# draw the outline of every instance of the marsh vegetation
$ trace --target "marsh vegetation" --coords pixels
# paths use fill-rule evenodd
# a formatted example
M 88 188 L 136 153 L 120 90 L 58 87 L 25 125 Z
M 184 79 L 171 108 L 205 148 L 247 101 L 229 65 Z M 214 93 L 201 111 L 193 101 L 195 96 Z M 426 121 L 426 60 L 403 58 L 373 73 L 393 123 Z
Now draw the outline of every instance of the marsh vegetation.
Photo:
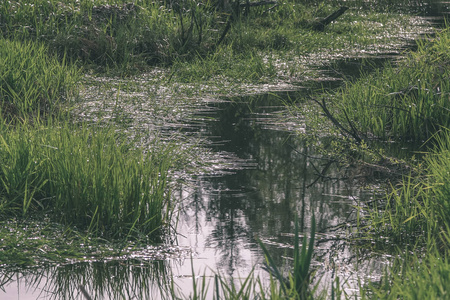
M 216 270 L 210 281 L 206 275 L 197 280 L 198 270 L 190 269 L 192 295 L 180 291 L 172 280 L 155 281 L 158 296 L 170 298 L 231 298 L 296 299 L 352 297 L 349 290 L 354 288 L 362 298 L 446 298 L 449 276 L 450 210 L 450 138 L 449 55 L 450 34 L 447 28 L 433 29 L 433 24 L 422 16 L 446 11 L 446 3 L 413 1 L 345 1 L 346 11 L 332 23 L 317 28 L 317 22 L 343 7 L 342 1 L 297 1 L 248 3 L 220 1 L 197 1 L 29 0 L 4 2 L 0 6 L 0 243 L 1 288 L 7 285 L 18 272 L 39 285 L 41 276 L 58 275 L 44 285 L 60 298 L 82 297 L 77 285 L 86 286 L 98 298 L 107 293 L 116 298 L 151 298 L 149 283 L 160 277 L 173 276 L 166 260 L 188 260 L 196 251 L 175 247 L 178 221 L 193 228 L 216 217 L 215 239 L 209 244 L 226 245 L 224 259 L 233 258 L 242 241 L 266 259 L 262 278 L 255 265 L 243 280 L 232 279 L 238 260 L 229 262 L 230 277 Z M 336 248 L 347 247 L 349 253 L 382 254 L 388 265 L 376 280 L 343 280 L 342 261 L 326 250 L 331 241 Z M 349 59 L 368 60 L 382 56 L 388 63 L 354 70 L 347 76 L 338 63 Z M 238 193 L 227 194 L 232 186 L 223 184 L 234 172 Z M 318 195 L 330 196 L 330 203 L 313 203 L 311 198 Z M 359 187 L 374 193 L 367 199 L 361 196 Z M 208 212 L 196 210 L 207 197 Z M 345 179 L 349 195 L 338 195 Z M 96 278 L 94 274 L 110 272 L 118 276 Z M 400 156 L 393 148 L 413 147 Z M 186 205 L 185 193 L 192 193 L 194 199 Z M 67 274 L 84 274 L 72 282 Z M 213 196 L 202 195 L 208 184 Z M 335 200 L 340 197 L 352 198 L 346 203 Z M 221 111 L 221 117 L 214 122 L 214 112 Z M 331 277 L 317 266 L 333 271 Z M 124 285 L 126 292 L 114 289 Z M 244 182 L 246 193 L 239 193 Z M 299 169 L 305 177 L 296 177 Z M 267 130 L 282 132 L 272 135 Z

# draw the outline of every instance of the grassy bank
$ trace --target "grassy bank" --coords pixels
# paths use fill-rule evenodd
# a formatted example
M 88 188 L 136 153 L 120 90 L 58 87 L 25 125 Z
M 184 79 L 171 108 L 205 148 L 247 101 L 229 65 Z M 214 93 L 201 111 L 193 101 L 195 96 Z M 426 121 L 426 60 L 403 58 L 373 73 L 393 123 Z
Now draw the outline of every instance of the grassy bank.
M 349 121 L 339 118 L 343 122 L 351 122 L 357 132 L 367 138 L 393 139 L 398 140 L 423 142 L 429 138 L 442 127 L 449 127 L 450 123 L 449 110 L 449 99 L 446 93 L 449 89 L 448 82 L 449 70 L 448 72 L 449 59 L 448 52 L 445 48 L 449 43 L 449 32 L 443 32 L 437 36 L 434 43 L 420 42 L 418 52 L 412 52 L 407 59 L 401 62 L 399 66 L 390 66 L 375 74 L 366 77 L 350 87 L 340 96 L 338 109 L 349 117 Z
M 399 255 L 379 285 L 373 284 L 363 293 L 364 298 L 391 299 L 442 299 L 447 297 L 445 287 L 449 277 L 448 256 L 450 229 L 449 191 L 450 183 L 447 177 L 450 170 L 450 118 L 449 109 L 448 64 L 450 40 L 450 33 L 446 28 L 433 39 L 419 42 L 418 49 L 396 65 L 390 65 L 353 83 L 348 84 L 335 94 L 327 94 L 320 98 L 315 98 L 319 111 L 327 117 L 329 124 L 335 128 L 335 141 L 324 146 L 337 159 L 350 165 L 360 165 L 359 175 L 373 178 L 378 172 L 385 178 L 390 178 L 390 185 L 386 189 L 386 196 L 359 207 L 359 232 L 355 241 L 376 251 Z M 401 144 L 407 142 L 415 143 L 414 151 L 400 160 L 389 152 L 389 143 Z M 318 115 L 310 118 L 311 124 L 318 124 L 324 118 Z M 322 131 L 318 125 L 313 130 Z
M 445 67 L 448 63 L 449 54 L 448 49 L 450 33 L 445 29 L 431 41 L 421 41 L 417 51 L 412 53 L 396 66 L 390 65 L 376 73 L 366 76 L 342 90 L 329 105 L 329 116 L 335 116 L 334 123 L 343 126 L 338 130 L 355 144 L 356 149 L 368 149 L 373 141 L 393 141 L 397 143 L 412 141 L 416 143 L 416 151 L 426 152 L 424 159 L 407 160 L 410 174 L 403 174 L 405 178 L 399 186 L 393 186 L 381 208 L 381 212 L 377 209 L 371 210 L 372 227 L 385 227 L 383 234 L 397 235 L 406 239 L 409 235 L 427 239 L 431 236 L 438 237 L 439 233 L 446 231 L 449 211 L 447 205 L 448 181 L 444 178 L 448 171 L 449 131 L 450 123 L 448 87 L 448 78 L 450 74 Z M 374 154 L 377 163 L 382 164 L 384 160 Z M 383 153 L 383 150 L 375 150 L 376 153 Z
M 64 58 L 60 62 L 55 56 L 49 56 L 47 47 L 42 43 L 27 41 L 11 40 L 0 38 L 0 95 L 1 103 L 0 107 L 1 123 L 18 122 L 23 122 L 44 120 L 61 112 L 63 107 L 68 107 L 68 101 L 73 99 L 76 94 L 75 84 L 80 78 L 80 72 L 75 66 L 71 66 L 67 64 Z
M 291 1 L 249 8 L 223 5 L 224 1 L 204 1 L 163 2 L 142 0 L 127 3 L 119 0 L 71 1 L 7 1 L 1 8 L 0 33 L 4 38 L 37 41 L 47 45 L 53 54 L 97 71 L 111 71 L 122 74 L 127 74 L 145 70 L 155 66 L 171 67 L 171 71 L 177 80 L 188 82 L 199 80 L 213 80 L 223 76 L 246 81 L 300 81 L 310 65 L 317 64 L 336 56 L 349 55 L 348 48 L 352 51 L 352 55 L 392 51 L 417 34 L 418 22 L 426 23 L 417 18 L 387 12 L 386 6 L 382 3 L 375 9 L 361 9 L 361 3 L 353 2 L 347 12 L 323 31 L 314 30 L 314 23 L 340 8 L 338 3 Z

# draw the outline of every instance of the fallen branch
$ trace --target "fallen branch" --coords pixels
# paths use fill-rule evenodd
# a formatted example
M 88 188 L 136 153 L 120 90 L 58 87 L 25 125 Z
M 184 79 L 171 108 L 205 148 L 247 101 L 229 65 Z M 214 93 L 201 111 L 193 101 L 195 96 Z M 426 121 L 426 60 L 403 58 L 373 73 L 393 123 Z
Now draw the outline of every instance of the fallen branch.
M 267 5 L 277 4 L 277 2 L 275 1 L 259 1 L 261 2 L 256 2 L 242 3 L 241 2 L 240 7 L 253 7 Z
M 353 124 L 349 119 L 346 113 L 345 114 L 346 119 L 350 126 L 350 130 L 346 129 L 331 113 L 328 109 L 328 108 L 324 99 L 322 97 L 322 102 L 320 102 L 316 99 L 312 98 L 311 99 L 319 105 L 327 118 L 339 129 L 344 136 L 351 137 L 355 140 L 356 143 L 361 144 L 362 140 Z
M 331 14 L 325 18 L 321 20 L 314 23 L 313 28 L 314 30 L 323 31 L 325 27 L 326 26 L 339 17 L 347 10 L 348 10 L 348 7 L 343 6 L 336 11 Z

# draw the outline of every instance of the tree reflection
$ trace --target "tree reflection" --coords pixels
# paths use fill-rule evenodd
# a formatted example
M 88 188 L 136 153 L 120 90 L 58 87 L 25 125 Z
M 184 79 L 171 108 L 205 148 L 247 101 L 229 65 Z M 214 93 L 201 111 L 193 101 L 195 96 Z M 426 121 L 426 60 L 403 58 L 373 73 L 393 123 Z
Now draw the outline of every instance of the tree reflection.
M 214 150 L 230 152 L 255 164 L 257 168 L 235 168 L 234 174 L 202 179 L 189 201 L 189 207 L 196 211 L 189 214 L 191 223 L 200 215 L 205 214 L 209 224 L 194 223 L 198 231 L 203 226 L 213 226 L 211 232 L 205 239 L 206 247 L 215 248 L 217 264 L 221 271 L 231 276 L 238 270 L 251 264 L 253 257 L 248 257 L 249 249 L 262 260 L 262 254 L 256 245 L 255 236 L 269 242 L 268 248 L 274 253 L 274 259 L 281 265 L 287 262 L 282 258 L 291 244 L 295 217 L 298 216 L 301 232 L 309 232 L 311 212 L 315 212 L 318 232 L 324 232 L 328 228 L 340 224 L 351 214 L 354 203 L 350 197 L 346 202 L 339 195 L 346 194 L 351 195 L 358 194 L 358 190 L 338 180 L 325 180 L 338 177 L 336 168 L 327 160 L 310 159 L 316 155 L 306 143 L 280 127 L 272 125 L 269 130 L 266 126 L 275 120 L 279 123 L 280 113 L 284 108 L 284 102 L 291 99 L 290 94 L 272 95 L 267 94 L 233 99 L 230 103 L 214 103 L 218 117 L 207 126 L 207 137 L 220 137 L 222 143 Z M 317 169 L 325 168 L 329 176 L 317 177 Z

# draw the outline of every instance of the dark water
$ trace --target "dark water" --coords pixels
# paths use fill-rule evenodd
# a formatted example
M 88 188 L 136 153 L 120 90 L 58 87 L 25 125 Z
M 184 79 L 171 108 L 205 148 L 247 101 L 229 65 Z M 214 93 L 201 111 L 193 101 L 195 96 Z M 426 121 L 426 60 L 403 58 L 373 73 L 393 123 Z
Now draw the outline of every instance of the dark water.
M 341 275 L 347 275 L 350 288 L 356 288 L 355 282 L 349 282 L 358 278 L 358 268 L 363 269 L 356 259 L 361 253 L 352 252 L 339 237 L 352 230 L 349 221 L 354 219 L 354 207 L 371 198 L 373 193 L 362 189 L 331 161 L 322 158 L 304 141 L 300 139 L 284 126 L 279 125 L 285 101 L 292 101 L 292 95 L 285 93 L 274 95 L 260 95 L 233 99 L 229 102 L 214 104 L 216 116 L 204 126 L 204 134 L 222 140 L 217 150 L 233 153 L 246 162 L 231 174 L 214 177 L 201 177 L 193 184 L 193 188 L 183 187 L 184 208 L 181 212 L 178 229 L 180 234 L 178 241 L 182 245 L 191 247 L 196 253 L 192 262 L 195 269 L 213 275 L 206 267 L 231 277 L 245 277 L 256 264 L 257 268 L 265 261 L 256 239 L 262 240 L 280 266 L 289 266 L 293 241 L 294 223 L 298 218 L 301 233 L 309 234 L 312 215 L 316 218 L 318 236 L 316 265 L 326 277 L 336 276 L 336 265 L 341 265 Z M 382 265 L 369 260 L 364 261 L 364 268 L 370 267 L 380 272 Z M 174 275 L 183 276 L 191 273 L 190 262 Z
M 360 182 L 351 179 L 352 175 L 326 159 L 322 159 L 308 143 L 296 136 L 293 131 L 306 129 L 304 125 L 286 120 L 285 102 L 307 105 L 304 95 L 315 92 L 315 88 L 336 88 L 343 82 L 337 79 L 299 91 L 249 96 L 213 102 L 189 130 L 199 132 L 211 142 L 211 149 L 229 158 L 230 166 L 215 173 L 199 176 L 180 187 L 175 193 L 182 204 L 178 209 L 179 217 L 176 227 L 178 234 L 173 249 L 160 251 L 167 254 L 161 260 L 149 259 L 145 255 L 101 262 L 89 262 L 22 270 L 1 270 L 0 277 L 0 299 L 85 299 L 78 285 L 83 285 L 91 295 L 111 299 L 151 299 L 170 298 L 167 285 L 173 276 L 179 294 L 190 295 L 192 288 L 192 272 L 212 278 L 217 271 L 226 277 L 245 278 L 255 267 L 255 275 L 266 276 L 260 267 L 264 260 L 257 240 L 264 243 L 279 265 L 289 269 L 293 241 L 294 223 L 298 218 L 301 234 L 309 234 L 312 215 L 316 218 L 318 232 L 314 265 L 322 276 L 321 288 L 328 288 L 335 277 L 339 276 L 348 295 L 357 291 L 359 281 L 377 280 L 386 266 L 388 260 L 347 245 L 344 238 L 353 231 L 352 221 L 355 217 L 355 206 L 370 199 L 373 193 L 360 188 Z M 367 72 L 394 57 L 389 54 L 371 60 L 351 59 L 333 62 L 326 72 L 332 77 L 350 80 L 359 76 L 361 70 Z M 416 1 L 408 4 L 411 10 L 418 15 L 433 17 L 449 11 L 446 3 Z M 362 6 L 373 5 L 372 1 L 361 1 Z M 393 6 L 395 1 L 386 1 L 385 6 Z

